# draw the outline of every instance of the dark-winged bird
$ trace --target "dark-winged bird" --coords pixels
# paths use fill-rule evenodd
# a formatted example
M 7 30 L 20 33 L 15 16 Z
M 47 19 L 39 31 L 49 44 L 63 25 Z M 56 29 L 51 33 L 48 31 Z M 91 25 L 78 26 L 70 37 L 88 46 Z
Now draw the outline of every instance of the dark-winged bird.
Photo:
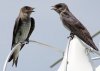
M 23 41 L 29 42 L 29 38 L 33 31 L 35 27 L 35 23 L 34 18 L 30 17 L 31 13 L 35 11 L 33 11 L 34 8 L 27 6 L 25 6 L 21 8 L 19 15 L 16 20 L 15 23 L 14 29 L 13 30 L 13 34 L 12 45 L 11 49 L 17 44 L 20 42 L 25 42 Z M 16 68 L 17 66 L 18 59 L 19 55 L 19 52 L 23 47 L 25 44 L 22 44 L 22 45 L 17 48 L 19 49 L 16 49 L 12 55 L 9 60 L 9 63 L 12 59 L 13 61 L 13 66 L 15 63 Z
M 98 49 L 94 43 L 90 34 L 88 31 L 81 23 L 70 11 L 68 8 L 68 6 L 64 3 L 61 3 L 54 5 L 52 9 L 54 10 L 59 14 L 65 28 L 68 28 L 66 29 L 70 30 L 71 33 L 70 34 L 71 37 L 75 37 L 73 36 L 75 35 L 81 39 L 81 40 L 94 49 L 98 51 Z

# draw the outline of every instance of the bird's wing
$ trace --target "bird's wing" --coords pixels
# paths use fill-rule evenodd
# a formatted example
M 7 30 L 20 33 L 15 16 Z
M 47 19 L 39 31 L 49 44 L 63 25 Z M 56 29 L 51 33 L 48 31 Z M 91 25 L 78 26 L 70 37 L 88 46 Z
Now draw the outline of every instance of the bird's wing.
M 74 24 L 76 28 L 77 27 L 78 29 L 82 29 L 85 30 L 85 28 L 80 22 L 76 22 L 78 23 Z
M 75 25 L 77 29 L 76 35 L 81 39 L 87 44 L 91 46 L 93 48 L 98 51 L 98 49 L 94 43 L 90 34 L 86 28 L 80 23 L 76 25 Z
M 35 21 L 32 17 L 31 19 L 31 26 L 28 36 L 26 40 L 29 40 L 29 38 L 33 31 L 35 27 Z
M 86 28 L 79 22 L 73 25 L 76 25 L 74 26 L 77 30 L 77 32 L 80 31 L 82 35 L 80 35 L 85 37 L 83 38 L 90 39 L 92 40 L 92 38 L 90 34 Z
M 88 38 L 92 40 L 92 39 L 89 32 L 88 31 L 81 23 L 72 13 L 68 13 L 64 12 L 62 13 L 62 17 L 61 17 L 64 24 L 64 26 L 68 27 L 71 31 L 72 32 L 80 38 L 80 36 L 82 40 L 87 39 L 88 39 Z
M 95 45 L 89 32 L 88 31 L 81 23 L 75 16 L 72 15 L 74 14 L 68 13 L 62 13 L 61 16 L 62 14 L 61 18 L 64 25 L 64 26 L 69 28 L 72 33 L 73 31 L 74 35 L 76 35 L 83 41 L 87 44 L 91 46 L 93 48 L 97 50 L 99 49 L 95 46 Z
M 15 22 L 14 28 L 13 31 L 13 36 L 12 41 L 12 45 L 11 49 L 12 49 L 14 44 L 15 44 L 15 40 L 16 34 L 17 33 L 19 28 L 20 28 L 22 22 L 20 18 L 17 18 Z

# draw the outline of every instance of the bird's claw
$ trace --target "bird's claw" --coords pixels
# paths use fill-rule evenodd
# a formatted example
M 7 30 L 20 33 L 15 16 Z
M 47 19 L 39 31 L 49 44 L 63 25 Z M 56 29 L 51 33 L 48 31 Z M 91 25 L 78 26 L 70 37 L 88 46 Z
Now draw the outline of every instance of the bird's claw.
M 29 40 L 25 40 L 24 42 L 19 42 L 22 44 L 28 44 L 29 42 Z
M 29 40 L 26 40 L 25 43 L 28 44 L 29 44 Z
M 66 38 L 70 38 L 73 39 L 74 38 L 74 34 L 72 33 L 69 34 L 71 35 Z

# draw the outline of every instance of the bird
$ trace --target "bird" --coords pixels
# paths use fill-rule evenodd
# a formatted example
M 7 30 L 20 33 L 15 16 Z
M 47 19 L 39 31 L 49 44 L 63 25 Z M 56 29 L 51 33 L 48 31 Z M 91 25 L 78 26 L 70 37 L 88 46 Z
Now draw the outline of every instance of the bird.
M 85 43 L 91 47 L 93 49 L 97 51 L 99 51 L 99 49 L 98 49 L 93 41 L 93 40 L 90 34 L 83 24 L 71 13 L 68 7 L 65 3 L 59 3 L 57 4 L 53 6 L 52 5 L 52 10 L 56 11 L 60 16 L 60 18 L 65 28 L 70 31 L 70 35 L 72 39 L 74 36 L 75 35 L 79 38 Z
M 12 50 L 16 44 L 21 43 L 25 41 L 26 41 L 28 45 L 29 42 L 29 38 L 31 35 L 35 27 L 35 21 L 33 17 L 30 17 L 31 13 L 36 11 L 33 11 L 34 8 L 29 6 L 23 6 L 20 10 L 18 17 L 16 19 L 13 31 L 12 45 L 11 48 Z M 13 60 L 13 62 L 12 67 L 14 64 L 17 68 L 18 59 L 20 50 L 24 47 L 25 44 L 20 44 L 22 45 L 18 47 L 11 56 L 8 61 L 9 62 Z

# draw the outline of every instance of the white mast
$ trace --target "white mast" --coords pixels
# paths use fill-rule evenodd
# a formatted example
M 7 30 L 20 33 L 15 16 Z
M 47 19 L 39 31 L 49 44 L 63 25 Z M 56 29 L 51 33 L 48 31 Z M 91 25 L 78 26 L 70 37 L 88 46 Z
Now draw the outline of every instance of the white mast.
M 92 63 L 90 59 L 89 55 L 86 51 L 86 46 L 84 46 L 80 39 L 76 36 L 74 36 L 74 37 L 70 42 L 69 40 L 70 44 L 68 42 L 66 49 L 64 56 L 64 57 L 60 66 L 58 70 L 59 71 L 94 71 L 94 69 L 92 65 Z M 67 50 L 68 46 L 69 44 L 69 51 Z

